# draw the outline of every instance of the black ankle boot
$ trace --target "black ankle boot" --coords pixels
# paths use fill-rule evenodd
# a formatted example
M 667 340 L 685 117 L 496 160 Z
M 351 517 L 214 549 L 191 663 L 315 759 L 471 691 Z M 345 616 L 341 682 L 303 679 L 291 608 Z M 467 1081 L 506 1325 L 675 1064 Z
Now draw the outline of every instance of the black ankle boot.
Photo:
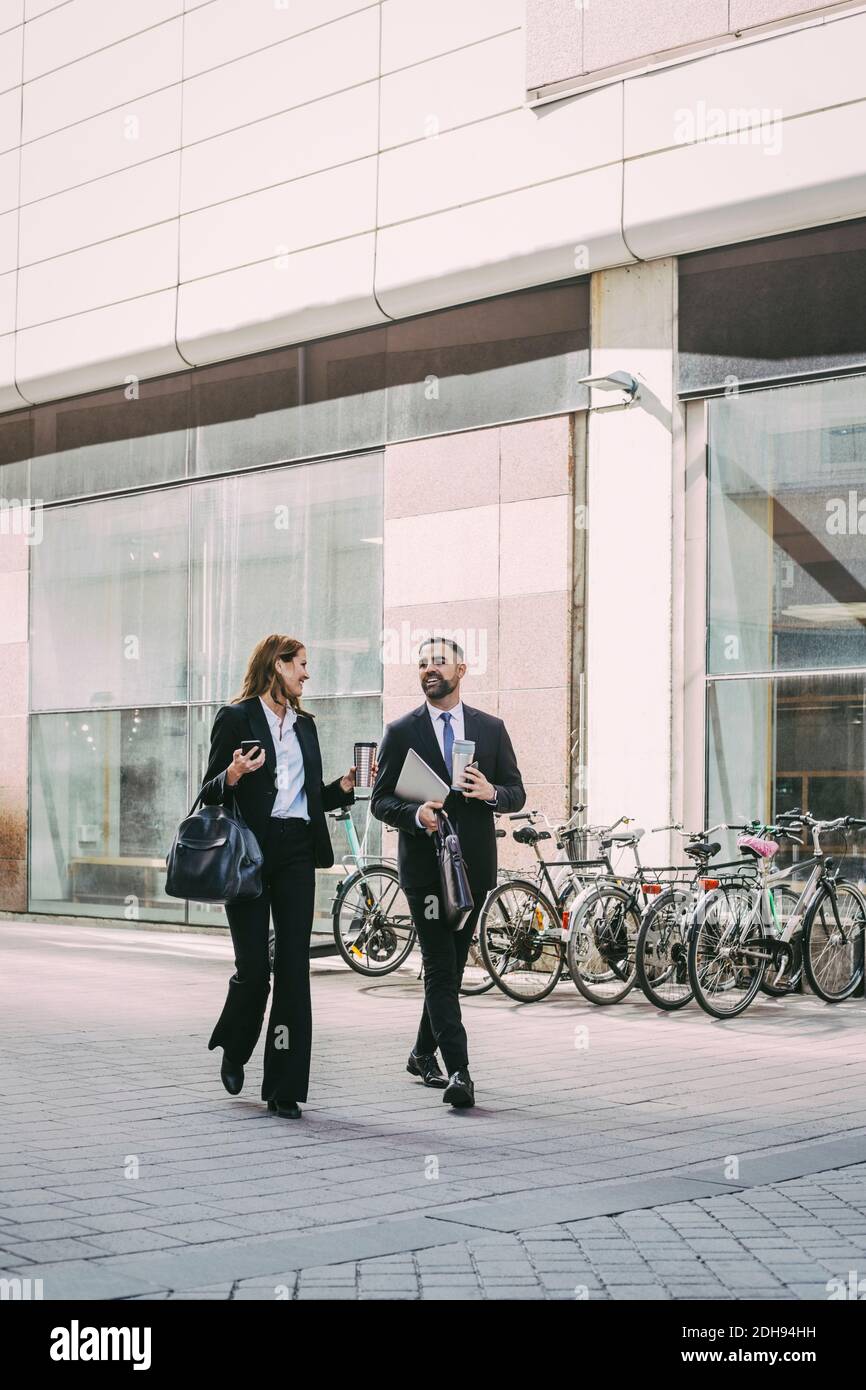
M 244 1068 L 242 1064 L 233 1062 L 228 1058 L 224 1051 L 220 1074 L 222 1082 L 228 1093 L 234 1096 L 241 1092 L 244 1082 Z

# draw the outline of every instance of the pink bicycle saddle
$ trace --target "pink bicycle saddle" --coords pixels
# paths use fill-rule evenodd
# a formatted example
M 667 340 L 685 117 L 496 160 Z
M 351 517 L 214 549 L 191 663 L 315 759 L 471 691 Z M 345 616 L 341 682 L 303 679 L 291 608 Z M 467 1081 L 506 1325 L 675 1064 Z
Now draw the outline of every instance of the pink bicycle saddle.
M 737 838 L 738 848 L 749 850 L 760 857 L 765 858 L 770 858 L 779 850 L 779 844 L 773 841 L 750 835 L 744 835 Z

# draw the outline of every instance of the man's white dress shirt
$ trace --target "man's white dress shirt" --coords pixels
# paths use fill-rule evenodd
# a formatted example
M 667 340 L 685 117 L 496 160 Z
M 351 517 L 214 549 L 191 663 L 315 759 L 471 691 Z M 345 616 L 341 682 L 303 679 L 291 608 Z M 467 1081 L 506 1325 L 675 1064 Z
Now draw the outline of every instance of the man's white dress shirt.
M 448 712 L 451 716 L 450 726 L 455 740 L 465 740 L 464 714 L 462 700 L 448 711 L 439 710 L 428 700 L 425 701 L 444 762 L 448 765 L 444 750 L 444 738 L 446 723 L 440 716 L 444 713 Z M 495 809 L 497 802 L 496 794 L 493 799 L 484 803 Z M 420 807 L 415 818 L 417 824 L 421 829 Z M 428 829 L 427 834 L 433 834 Z M 449 766 L 449 776 L 451 771 Z
M 305 790 L 305 773 L 301 747 L 296 732 L 297 714 L 291 707 L 287 708 L 281 727 L 279 717 L 270 708 L 263 699 L 259 697 L 271 732 L 276 756 L 276 778 L 277 794 L 271 813 L 272 817 L 284 818 L 297 817 L 310 821 Z

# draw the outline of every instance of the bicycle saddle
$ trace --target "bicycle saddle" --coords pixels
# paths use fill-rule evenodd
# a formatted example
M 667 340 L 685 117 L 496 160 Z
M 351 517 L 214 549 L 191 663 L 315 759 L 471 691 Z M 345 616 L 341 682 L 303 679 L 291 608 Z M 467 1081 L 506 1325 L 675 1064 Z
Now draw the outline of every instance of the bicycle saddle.
M 721 845 L 716 842 L 695 842 L 685 846 L 685 853 L 698 858 L 710 858 L 720 851 Z
M 529 845 L 533 845 L 539 841 L 550 838 L 550 833 L 547 831 L 537 831 L 531 826 L 526 826 L 518 829 L 513 832 L 513 838 L 516 842 Z
M 778 842 L 750 835 L 738 836 L 737 845 L 739 850 L 755 859 L 770 858 L 779 850 Z

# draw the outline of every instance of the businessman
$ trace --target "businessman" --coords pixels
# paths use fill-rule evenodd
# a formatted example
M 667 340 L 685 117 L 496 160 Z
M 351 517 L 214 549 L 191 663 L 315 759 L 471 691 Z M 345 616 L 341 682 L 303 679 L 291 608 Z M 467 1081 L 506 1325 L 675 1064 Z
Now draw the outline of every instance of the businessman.
M 386 727 L 378 757 L 378 773 L 370 800 L 373 816 L 398 829 L 398 864 L 400 879 L 416 928 L 423 958 L 425 1002 L 415 1044 L 407 1062 L 407 1072 L 422 1079 L 426 1086 L 443 1089 L 443 1101 L 460 1109 L 475 1104 L 474 1082 L 470 1077 L 467 1038 L 461 1015 L 459 989 L 478 914 L 487 892 L 496 882 L 497 860 L 494 813 L 519 811 L 525 804 L 525 792 L 509 736 L 502 720 L 461 702 L 460 685 L 467 669 L 461 647 L 449 638 L 430 638 L 419 648 L 419 675 L 425 703 Z M 455 933 L 444 923 L 434 835 L 437 809 L 444 807 L 458 834 L 475 906 L 461 930 Z M 466 768 L 463 791 L 450 790 L 443 801 L 412 802 L 397 796 L 395 788 L 410 747 L 451 787 L 452 751 L 456 738 L 475 742 L 474 767 Z M 434 1054 L 440 1049 L 447 1075 L 443 1075 Z

